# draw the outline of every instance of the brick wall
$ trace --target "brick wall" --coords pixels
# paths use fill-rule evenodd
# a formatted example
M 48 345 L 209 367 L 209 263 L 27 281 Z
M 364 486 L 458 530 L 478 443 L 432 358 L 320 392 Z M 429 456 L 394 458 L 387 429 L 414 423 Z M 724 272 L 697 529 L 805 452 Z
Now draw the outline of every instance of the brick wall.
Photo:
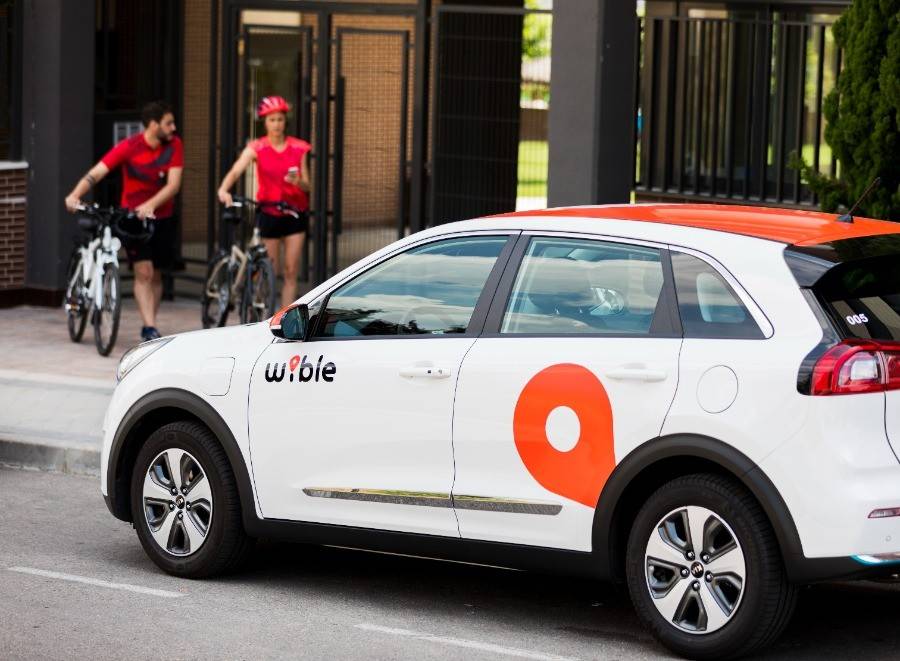
M 15 291 L 25 290 L 26 263 L 25 259 L 26 197 L 27 166 L 23 164 L 7 163 L 0 162 L 0 300 Z

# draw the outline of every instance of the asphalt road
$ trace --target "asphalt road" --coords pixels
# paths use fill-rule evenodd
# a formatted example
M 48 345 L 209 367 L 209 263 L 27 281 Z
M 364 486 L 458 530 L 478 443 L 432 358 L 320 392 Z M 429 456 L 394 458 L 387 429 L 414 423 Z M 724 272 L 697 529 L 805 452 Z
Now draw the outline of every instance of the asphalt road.
M 261 543 L 244 573 L 226 578 L 202 581 L 181 580 L 163 574 L 146 558 L 132 529 L 108 515 L 94 478 L 28 471 L 0 470 L 0 659 L 160 659 L 249 659 L 272 658 L 360 659 L 647 659 L 667 656 L 640 627 L 627 600 L 610 587 L 581 580 L 340 549 Z M 796 616 L 786 633 L 765 658 L 790 660 L 833 658 L 897 659 L 900 648 L 900 629 L 895 625 L 900 608 L 900 584 L 836 583 L 805 589 Z

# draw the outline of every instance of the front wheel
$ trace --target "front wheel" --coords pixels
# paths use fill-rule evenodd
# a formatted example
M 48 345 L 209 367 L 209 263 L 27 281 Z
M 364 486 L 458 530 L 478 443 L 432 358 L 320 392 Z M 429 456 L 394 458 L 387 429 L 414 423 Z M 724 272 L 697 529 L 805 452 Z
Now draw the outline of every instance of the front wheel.
M 66 278 L 66 289 L 64 303 L 67 316 L 67 323 L 69 338 L 74 342 L 80 342 L 84 333 L 90 307 L 90 301 L 86 295 L 82 264 L 81 251 L 76 249 L 70 258 Z
M 266 256 L 253 258 L 248 267 L 246 285 L 244 289 L 241 310 L 241 323 L 253 323 L 265 320 L 274 314 L 276 302 L 276 277 L 271 260 Z
M 796 601 L 796 589 L 788 583 L 774 532 L 768 520 L 753 496 L 737 483 L 717 475 L 697 474 L 678 478 L 664 485 L 648 499 L 635 520 L 628 539 L 626 554 L 626 573 L 629 592 L 639 617 L 659 641 L 674 652 L 695 659 L 720 659 L 741 656 L 770 644 L 783 630 L 790 618 Z
M 155 564 L 168 573 L 189 578 L 198 578 L 216 575 L 235 569 L 243 562 L 252 547 L 252 541 L 244 532 L 235 477 L 224 451 L 212 433 L 205 427 L 195 422 L 184 421 L 167 424 L 151 434 L 135 461 L 131 487 L 131 508 L 134 525 L 143 547 Z
M 118 331 L 121 308 L 120 278 L 118 268 L 115 264 L 110 264 L 104 266 L 102 274 L 100 300 L 96 303 L 93 322 L 95 343 L 98 353 L 102 356 L 109 355 L 115 344 Z
M 221 327 L 226 324 L 229 312 L 232 307 L 231 294 L 233 276 L 229 256 L 223 253 L 219 253 L 209 263 L 201 304 L 201 321 L 204 328 Z

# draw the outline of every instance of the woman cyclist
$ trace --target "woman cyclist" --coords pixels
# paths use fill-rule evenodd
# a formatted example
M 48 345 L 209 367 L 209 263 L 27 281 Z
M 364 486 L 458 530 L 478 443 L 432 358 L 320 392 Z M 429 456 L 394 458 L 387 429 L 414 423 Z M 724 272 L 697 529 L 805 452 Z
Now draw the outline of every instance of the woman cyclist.
M 296 299 L 297 279 L 300 257 L 308 226 L 308 192 L 310 188 L 308 158 L 311 145 L 303 140 L 285 135 L 286 115 L 290 108 L 288 102 L 280 96 L 266 96 L 258 103 L 257 118 L 263 118 L 267 135 L 249 143 L 222 181 L 218 191 L 218 200 L 227 207 L 234 204 L 229 190 L 252 163 L 256 162 L 257 202 L 285 202 L 303 212 L 300 218 L 295 218 L 271 207 L 263 207 L 257 211 L 261 237 L 277 273 L 279 269 L 280 243 L 284 244 L 283 283 L 281 305 L 288 305 Z

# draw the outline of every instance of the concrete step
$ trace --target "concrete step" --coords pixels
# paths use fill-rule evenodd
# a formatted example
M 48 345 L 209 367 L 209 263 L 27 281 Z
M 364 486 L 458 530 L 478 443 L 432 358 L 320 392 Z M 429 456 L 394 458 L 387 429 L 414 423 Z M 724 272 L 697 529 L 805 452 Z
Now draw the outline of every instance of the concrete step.
M 99 473 L 103 418 L 115 385 L 113 381 L 107 380 L 43 373 L 39 374 L 15 370 L 0 370 L 0 463 L 74 473 Z

